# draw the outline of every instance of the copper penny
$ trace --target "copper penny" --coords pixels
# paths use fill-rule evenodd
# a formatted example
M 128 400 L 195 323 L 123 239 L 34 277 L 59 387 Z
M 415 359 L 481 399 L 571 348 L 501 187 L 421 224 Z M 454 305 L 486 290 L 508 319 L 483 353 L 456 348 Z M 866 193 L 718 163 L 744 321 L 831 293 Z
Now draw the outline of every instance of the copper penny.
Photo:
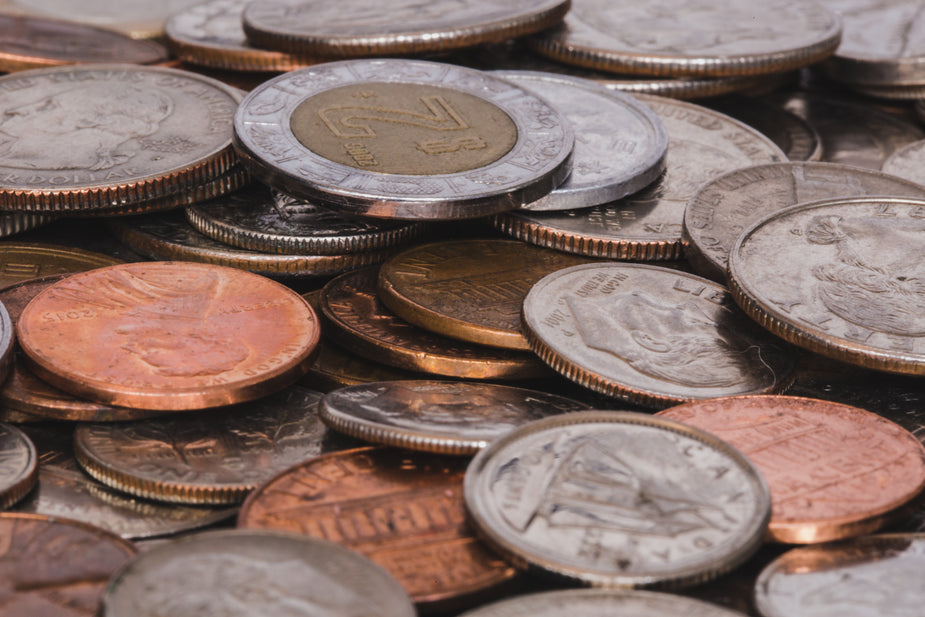
M 348 386 L 374 382 L 411 379 L 419 378 L 421 374 L 377 363 L 350 352 L 336 344 L 323 340 L 319 344 L 315 360 L 308 372 L 299 382 L 322 392 L 327 392 Z
M 514 570 L 477 541 L 466 522 L 462 497 L 463 479 L 468 460 L 380 447 L 353 450 L 325 455 L 291 468 L 258 487 L 244 503 L 238 519 L 238 527 L 286 530 L 329 540 L 365 554 L 396 577 L 422 611 L 450 604 L 456 607 L 461 598 L 491 589 L 513 578 Z
M 754 462 L 769 483 L 772 499 L 772 513 L 768 532 L 774 541 L 791 543 L 815 543 L 869 533 L 881 528 L 925 489 L 925 447 L 907 430 L 873 413 L 855 407 L 813 399 L 783 396 L 745 396 L 702 401 L 668 409 L 657 414 L 712 432 L 740 450 Z
M 0 246 L 0 286 L 4 287 L 19 281 L 54 274 L 80 272 L 96 268 L 122 263 L 122 260 L 106 255 L 75 248 L 50 244 L 17 242 L 3 242 Z
M 260 276 L 221 266 L 175 262 L 141 262 L 114 266 L 72 276 L 37 295 L 24 310 L 17 325 L 18 338 L 37 375 L 66 391 L 114 405 L 163 410 L 199 409 L 247 401 L 282 389 L 306 371 L 320 335 L 315 312 L 299 295 L 280 284 Z

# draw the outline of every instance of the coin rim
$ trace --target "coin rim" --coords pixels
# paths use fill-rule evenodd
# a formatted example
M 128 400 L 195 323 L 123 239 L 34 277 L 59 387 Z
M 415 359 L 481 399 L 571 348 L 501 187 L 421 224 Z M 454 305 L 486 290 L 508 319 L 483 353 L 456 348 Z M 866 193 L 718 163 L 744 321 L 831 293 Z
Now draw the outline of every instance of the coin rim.
M 38 456 L 35 446 L 25 433 L 20 429 L 7 422 L 3 422 L 1 427 L 10 433 L 24 445 L 27 451 L 27 461 L 24 470 L 6 487 L 0 487 L 0 510 L 6 510 L 24 498 L 38 482 Z

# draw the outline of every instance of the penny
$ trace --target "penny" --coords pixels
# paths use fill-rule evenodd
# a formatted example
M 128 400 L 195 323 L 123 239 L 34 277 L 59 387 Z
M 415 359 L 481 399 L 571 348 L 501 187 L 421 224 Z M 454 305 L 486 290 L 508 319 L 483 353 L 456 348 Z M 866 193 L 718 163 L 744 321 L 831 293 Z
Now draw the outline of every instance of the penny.
M 434 334 L 405 322 L 387 310 L 379 298 L 376 287 L 378 273 L 377 269 L 366 269 L 342 275 L 331 280 L 324 288 L 321 301 L 322 315 L 326 323 L 325 334 L 344 348 L 371 360 L 402 369 L 449 377 L 476 379 L 527 379 L 548 376 L 550 371 L 532 354 L 471 344 Z
M 738 566 L 760 546 L 771 511 L 767 485 L 751 462 L 733 448 L 706 432 L 669 420 L 631 412 L 588 411 L 535 421 L 505 434 L 475 456 L 466 473 L 464 489 L 467 512 L 482 537 L 516 563 L 587 585 L 607 587 L 679 587 L 704 582 Z
M 297 293 L 269 279 L 230 268 L 181 262 L 144 262 L 119 265 L 73 275 L 37 295 L 23 312 L 17 324 L 17 337 L 36 374 L 58 388 L 112 405 L 163 410 L 201 409 L 251 400 L 279 390 L 295 381 L 308 367 L 319 338 L 317 319 L 311 308 Z
M 55 274 L 78 272 L 123 263 L 120 259 L 107 255 L 75 248 L 50 244 L 25 242 L 6 242 L 0 243 L 0 287 L 5 287 L 20 281 Z
M 587 409 L 584 403 L 544 392 L 491 384 L 427 380 L 410 380 L 372 383 L 343 388 L 327 394 L 320 400 L 319 411 L 322 421 L 337 430 L 360 439 L 404 448 L 441 454 L 472 455 L 487 446 L 489 442 L 521 424 L 552 415 Z
M 742 451 L 761 471 L 770 486 L 773 509 L 768 533 L 774 541 L 790 543 L 816 543 L 874 532 L 882 527 L 925 488 L 925 446 L 909 432 L 894 423 L 863 409 L 821 400 L 784 396 L 755 396 L 726 398 L 691 403 L 662 411 L 659 415 L 707 430 Z
M 824 356 L 873 369 L 916 375 L 925 374 L 925 329 L 920 308 L 925 294 L 921 287 L 923 263 L 919 249 L 925 201 L 905 198 L 856 197 L 804 204 L 770 214 L 744 230 L 729 254 L 730 291 L 738 304 L 755 320 L 786 340 Z
M 602 263 L 571 267 L 549 275 L 536 284 L 524 300 L 524 332 L 534 351 L 560 374 L 592 390 L 650 407 L 662 407 L 684 401 L 742 394 L 754 394 L 784 391 L 791 381 L 797 355 L 791 349 L 753 323 L 736 308 L 727 290 L 714 282 L 678 271 L 641 264 Z
M 95 616 L 108 578 L 135 555 L 136 549 L 128 542 L 106 531 L 78 522 L 35 515 L 7 513 L 0 513 L 0 580 L 6 590 L 0 608 L 7 616 L 28 615 L 58 617 Z
M 338 345 L 321 340 L 315 361 L 300 383 L 323 392 L 327 392 L 348 386 L 374 382 L 417 378 L 419 374 L 377 363 L 352 353 Z
M 720 76 L 777 73 L 806 66 L 829 56 L 839 46 L 841 23 L 837 15 L 821 6 L 778 0 L 757 6 L 746 0 L 730 0 L 692 5 L 681 0 L 660 0 L 656 2 L 615 4 L 602 0 L 574 0 L 562 26 L 548 31 L 531 40 L 535 50 L 556 60 L 585 67 L 622 73 L 664 76 Z
M 253 90 L 240 105 L 235 120 L 235 147 L 258 179 L 284 192 L 353 214 L 382 218 L 447 220 L 485 216 L 535 201 L 550 192 L 568 176 L 574 137 L 568 122 L 548 103 L 513 84 L 480 71 L 441 63 L 396 59 L 332 62 L 280 75 Z M 390 19 L 396 19 L 389 4 Z
M 0 423 L 0 509 L 5 510 L 20 500 L 33 488 L 37 481 L 37 456 L 35 447 L 26 435 L 20 430 L 8 424 Z
M 522 208 L 532 211 L 564 210 L 592 206 L 610 202 L 636 192 L 654 181 L 665 169 L 664 159 L 668 144 L 668 135 L 657 115 L 649 108 L 630 95 L 608 89 L 589 80 L 547 73 L 523 71 L 497 71 L 493 73 L 541 96 L 561 110 L 575 131 L 572 171 L 568 178 L 548 195 Z
M 242 19 L 247 38 L 258 47 L 330 57 L 381 56 L 450 50 L 479 44 L 504 40 L 536 32 L 558 23 L 570 8 L 567 0 L 511 0 L 501 3 L 484 0 L 437 0 L 423 4 L 414 0 L 393 0 L 387 4 L 365 0 L 347 0 L 338 5 L 323 5 L 305 0 L 265 0 L 259 3 L 251 3 L 245 8 Z
M 739 120 L 756 129 L 774 141 L 784 152 L 789 161 L 816 161 L 822 157 L 822 146 L 819 136 L 806 120 L 762 99 L 740 95 L 730 95 L 709 102 L 710 107 Z
M 925 139 L 907 145 L 895 151 L 884 161 L 881 169 L 885 173 L 894 175 L 925 186 L 925 174 L 920 170 L 925 159 Z
M 636 95 L 640 100 L 652 108 L 659 116 L 669 133 L 669 144 L 666 159 L 666 172 L 661 179 L 635 194 L 611 203 L 584 209 L 551 213 L 536 213 L 517 211 L 503 213 L 495 219 L 495 226 L 505 234 L 530 243 L 572 253 L 612 259 L 663 260 L 680 258 L 682 251 L 682 223 L 687 202 L 702 184 L 726 172 L 743 167 L 786 160 L 785 154 L 770 139 L 739 121 L 699 105 L 646 95 Z
M 467 459 L 377 447 L 327 454 L 293 467 L 261 485 L 244 501 L 237 526 L 252 529 L 273 529 L 295 532 L 335 542 L 369 557 L 396 577 L 422 612 L 433 612 L 451 606 L 457 607 L 469 597 L 487 592 L 512 579 L 514 570 L 477 541 L 467 525 L 463 504 L 462 486 Z
M 685 256 L 700 274 L 719 280 L 725 280 L 728 255 L 740 233 L 763 216 L 795 204 L 844 196 L 888 195 L 925 198 L 925 187 L 914 182 L 914 178 L 903 180 L 900 174 L 890 175 L 857 167 L 817 162 L 770 164 L 743 168 L 729 172 L 705 184 L 691 197 L 684 214 L 683 236 L 685 241 Z
M 814 617 L 824 615 L 848 615 L 852 617 L 911 616 L 918 614 L 925 599 L 917 582 L 925 560 L 925 534 L 882 534 L 814 547 L 796 548 L 778 557 L 762 571 L 755 588 L 755 604 L 763 617 Z
M 377 282 L 381 302 L 399 317 L 426 330 L 468 342 L 516 350 L 530 350 L 521 330 L 521 309 L 524 298 L 534 284 L 546 275 L 560 269 L 587 262 L 587 259 L 510 240 L 490 239 L 464 239 L 430 244 L 410 248 L 389 259 L 381 268 Z

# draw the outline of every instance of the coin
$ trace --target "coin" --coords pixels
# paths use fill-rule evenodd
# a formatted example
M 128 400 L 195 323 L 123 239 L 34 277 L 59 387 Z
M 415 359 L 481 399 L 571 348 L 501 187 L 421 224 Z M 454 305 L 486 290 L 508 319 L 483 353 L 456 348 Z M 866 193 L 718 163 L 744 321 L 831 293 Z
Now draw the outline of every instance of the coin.
M 380 381 L 407 379 L 414 379 L 418 374 L 374 362 L 350 352 L 338 345 L 322 340 L 314 363 L 300 383 L 323 392 L 327 392 L 347 386 Z
M 902 178 L 858 167 L 817 162 L 780 163 L 748 167 L 729 172 L 705 184 L 691 197 L 684 214 L 683 236 L 685 243 L 685 256 L 700 274 L 719 280 L 725 280 L 728 255 L 739 234 L 753 222 L 771 213 L 796 204 L 844 196 L 887 195 L 925 198 L 925 187 Z
M 78 272 L 122 263 L 122 260 L 107 255 L 75 248 L 50 244 L 25 242 L 2 242 L 0 246 L 0 287 L 6 287 L 14 283 L 33 278 L 54 274 Z
M 235 147 L 257 178 L 292 195 L 335 207 L 345 212 L 379 218 L 418 219 L 451 219 L 481 217 L 537 200 L 561 183 L 568 174 L 574 136 L 565 118 L 545 101 L 508 82 L 473 69 L 424 61 L 387 59 L 336 62 L 313 66 L 279 76 L 254 89 L 241 104 L 235 118 Z
M 0 509 L 5 510 L 20 500 L 33 488 L 37 481 L 38 462 L 35 447 L 29 439 L 21 430 L 8 424 L 0 423 Z
M 774 141 L 784 152 L 789 161 L 816 161 L 822 157 L 822 146 L 819 136 L 807 121 L 798 116 L 760 98 L 738 95 L 730 95 L 709 102 L 710 107 L 739 120 L 756 129 Z
M 670 420 L 639 413 L 588 411 L 535 421 L 505 434 L 475 456 L 466 473 L 464 490 L 467 512 L 481 536 L 516 563 L 584 584 L 604 587 L 683 586 L 704 582 L 738 566 L 760 546 L 770 513 L 768 488 L 758 471 L 742 454 L 708 433 Z
M 39 377 L 69 392 L 113 405 L 164 410 L 200 409 L 251 400 L 279 390 L 295 381 L 309 366 L 320 335 L 316 317 L 309 305 L 295 292 L 269 279 L 230 268 L 181 262 L 141 262 L 108 267 L 73 275 L 45 290 L 30 302 L 17 322 L 17 339 Z
M 925 328 L 920 307 L 925 293 L 921 287 L 923 262 L 919 248 L 925 201 L 905 198 L 857 197 L 798 205 L 766 216 L 744 230 L 729 254 L 730 290 L 736 301 L 751 317 L 782 338 L 821 355 L 878 370 L 917 375 L 925 374 Z
M 324 455 L 290 468 L 258 487 L 242 506 L 237 526 L 252 529 L 273 529 L 292 531 L 335 542 L 369 557 L 396 577 L 422 613 L 454 607 L 477 594 L 483 594 L 512 579 L 514 570 L 477 541 L 467 524 L 463 506 L 462 485 L 467 459 L 378 447 L 353 450 Z
M 925 186 L 925 174 L 920 170 L 925 159 L 925 139 L 907 145 L 895 151 L 883 162 L 882 171 L 917 183 Z
M 331 57 L 346 57 L 405 54 L 447 50 L 503 40 L 536 32 L 558 23 L 569 8 L 568 0 L 511 0 L 501 3 L 484 0 L 435 0 L 425 3 L 409 0 L 393 0 L 387 4 L 365 0 L 347 0 L 338 5 L 323 5 L 305 0 L 264 0 L 259 3 L 251 3 L 245 8 L 242 19 L 247 38 L 259 47 Z
M 51 222 L 55 218 L 49 216 L 19 212 L 0 212 L 0 238 L 18 234 Z
M 521 330 L 521 309 L 524 298 L 534 283 L 548 274 L 563 268 L 587 262 L 587 259 L 510 240 L 490 239 L 462 239 L 422 245 L 408 249 L 389 259 L 380 269 L 378 282 L 379 298 L 387 308 L 408 322 L 435 333 L 473 343 L 516 350 L 530 350 Z
M 797 355 L 791 349 L 754 324 L 736 308 L 726 289 L 711 281 L 678 271 L 641 264 L 602 263 L 571 267 L 546 276 L 531 289 L 523 304 L 524 332 L 536 353 L 559 373 L 592 390 L 650 407 L 662 407 L 684 401 L 733 395 L 784 391 L 791 381 Z
M 531 40 L 536 51 L 557 60 L 590 68 L 631 74 L 715 76 L 750 75 L 782 72 L 809 65 L 832 54 L 838 46 L 841 34 L 841 22 L 836 14 L 820 6 L 783 0 L 775 0 L 758 6 L 747 0 L 729 0 L 691 5 L 683 0 L 660 0 L 646 3 L 616 4 L 603 0 L 574 0 L 562 26 L 548 31 Z
M 0 303 L 0 384 L 2 384 L 11 370 L 11 365 L 14 353 L 14 327 L 9 314 L 3 303 Z
M 571 173 L 565 181 L 545 197 L 525 205 L 523 209 L 534 211 L 562 210 L 592 206 L 610 202 L 636 192 L 654 181 L 665 169 L 664 159 L 668 144 L 668 135 L 660 119 L 652 110 L 632 96 L 606 88 L 589 80 L 549 73 L 509 70 L 492 73 L 541 96 L 561 110 L 575 131 L 575 146 Z
M 490 384 L 427 380 L 409 380 L 372 383 L 343 388 L 326 394 L 318 406 L 322 421 L 335 429 L 363 440 L 415 450 L 458 455 L 470 455 L 487 446 L 490 441 L 517 426 L 546 416 L 587 409 L 588 404 L 540 391 Z

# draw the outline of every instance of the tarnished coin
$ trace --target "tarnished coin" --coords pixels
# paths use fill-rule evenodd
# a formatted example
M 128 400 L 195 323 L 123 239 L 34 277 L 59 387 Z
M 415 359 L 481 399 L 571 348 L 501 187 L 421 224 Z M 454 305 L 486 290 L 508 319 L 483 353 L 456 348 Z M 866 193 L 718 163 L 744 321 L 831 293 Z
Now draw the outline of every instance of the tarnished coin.
M 15 347 L 14 325 L 8 312 L 3 303 L 0 301 L 0 385 L 4 382 L 11 370 Z
M 797 353 L 756 325 L 737 309 L 725 288 L 711 281 L 679 271 L 639 264 L 602 263 L 570 267 L 545 277 L 533 287 L 523 303 L 524 331 L 536 353 L 562 375 L 595 391 L 650 407 L 661 407 L 688 400 L 783 391 L 791 382 Z
M 5 91 L 5 113 L 0 122 L 3 182 L 0 186 L 0 208 L 7 210 L 57 212 L 116 207 L 167 196 L 204 183 L 226 172 L 236 160 L 231 144 L 233 116 L 242 94 L 218 81 L 181 70 L 159 67 L 127 65 L 87 65 L 42 69 L 0 77 L 0 87 Z
M 407 370 L 449 377 L 477 379 L 524 379 L 548 377 L 551 372 L 534 354 L 475 345 L 437 335 L 407 323 L 388 311 L 379 299 L 377 288 L 378 269 L 366 269 L 345 274 L 333 279 L 324 287 L 321 303 L 323 316 L 326 322 L 325 335 L 351 351 L 372 360 Z
M 39 377 L 66 391 L 114 405 L 163 410 L 199 409 L 247 401 L 277 391 L 294 382 L 307 368 L 320 335 L 315 313 L 300 295 L 269 279 L 230 268 L 181 262 L 143 262 L 119 265 L 73 275 L 37 295 L 28 305 L 17 323 L 18 341 Z
M 221 505 L 239 503 L 257 485 L 285 468 L 337 447 L 324 441 L 327 432 L 319 417 L 317 407 L 322 394 L 297 386 L 292 386 L 280 392 L 258 400 L 213 412 L 115 424 L 80 424 L 74 433 L 75 456 L 87 473 L 104 484 L 133 495 L 173 503 Z
M 925 566 L 925 534 L 881 534 L 815 547 L 796 548 L 778 557 L 761 572 L 755 587 L 755 603 L 762 617 L 821 617 L 825 616 L 866 617 L 913 617 L 921 613 L 925 595 L 920 584 L 922 571 Z
M 34 486 L 38 479 L 38 461 L 35 447 L 29 439 L 21 430 L 8 424 L 0 423 L 0 509 L 5 510 L 23 498 Z
M 624 73 L 666 76 L 694 75 L 699 76 L 751 75 L 783 72 L 811 64 L 832 54 L 840 42 L 841 22 L 836 14 L 818 5 L 788 0 L 776 0 L 758 5 L 748 0 L 725 0 L 718 2 L 692 4 L 683 0 L 663 0 L 641 3 L 613 3 L 606 0 L 574 0 L 562 26 L 540 34 L 531 41 L 535 50 L 560 61 L 587 67 Z
M 94 617 L 97 613 L 107 579 L 135 555 L 136 551 L 132 544 L 102 529 L 73 521 L 28 514 L 0 513 L 0 582 L 5 590 L 2 605 L 3 613 L 11 617 L 26 616 L 59 617 Z
M 500 41 L 536 32 L 558 23 L 569 9 L 569 0 L 508 0 L 502 3 L 485 0 L 434 0 L 424 3 L 413 0 L 391 0 L 387 4 L 368 0 L 346 0 L 336 5 L 313 2 L 309 0 L 263 0 L 248 4 L 243 14 L 243 24 L 248 40 L 260 47 L 330 57 L 380 56 L 450 50 L 485 43 Z
M 521 330 L 521 309 L 524 298 L 534 284 L 546 275 L 566 267 L 586 263 L 588 259 L 509 240 L 493 239 L 464 239 L 423 245 L 408 249 L 390 259 L 381 267 L 378 282 L 380 300 L 389 310 L 410 323 L 439 334 L 468 342 L 516 350 L 530 350 Z
M 395 448 L 364 448 L 320 456 L 290 468 L 257 488 L 244 503 L 238 521 L 238 527 L 292 531 L 335 542 L 369 557 L 396 577 L 423 613 L 459 605 L 468 596 L 486 592 L 512 579 L 515 570 L 492 553 L 476 539 L 467 525 L 463 503 L 462 487 L 467 459 L 406 451 Z
M 919 375 L 925 374 L 925 263 L 922 231 L 925 227 L 925 200 L 871 197 L 838 199 L 795 206 L 764 217 L 745 230 L 729 253 L 730 291 L 735 299 L 751 317 L 782 338 L 821 355 L 878 370 Z
M 5 287 L 20 281 L 55 274 L 79 272 L 96 268 L 123 263 L 120 259 L 107 255 L 75 248 L 50 244 L 37 243 L 3 242 L 0 246 L 0 287 Z
M 897 177 L 858 167 L 816 162 L 771 164 L 742 168 L 727 173 L 705 184 L 691 197 L 684 214 L 683 236 L 685 243 L 685 256 L 700 274 L 718 280 L 725 280 L 728 254 L 739 235 L 755 221 L 771 213 L 796 204 L 834 198 L 873 195 L 886 195 L 925 198 L 925 186 Z
M 822 157 L 822 145 L 819 136 L 807 121 L 792 113 L 761 98 L 739 95 L 729 95 L 709 102 L 710 107 L 741 121 L 767 136 L 782 149 L 789 161 L 816 161 Z
M 768 533 L 774 541 L 790 543 L 816 543 L 869 533 L 882 528 L 925 489 L 925 447 L 908 431 L 876 414 L 854 407 L 821 400 L 784 396 L 752 396 L 725 398 L 697 402 L 660 411 L 659 415 L 709 431 L 738 449 L 752 460 L 764 476 L 770 487 L 773 508 Z
M 199 615 L 208 614 L 241 617 L 283 616 L 290 617 L 314 617 L 357 615 L 373 617 L 415 617 L 414 608 L 399 584 L 383 570 L 360 555 L 331 543 L 292 534 L 261 531 L 225 530 L 201 534 L 168 542 L 144 552 L 113 575 L 102 601 L 101 617 L 158 617 L 166 615 Z
M 895 151 L 883 162 L 882 171 L 917 183 L 925 186 L 925 172 L 923 168 L 925 164 L 925 139 L 907 145 Z
M 592 206 L 610 202 L 636 192 L 654 181 L 665 169 L 664 159 L 668 144 L 668 134 L 655 112 L 632 96 L 607 88 L 590 80 L 549 73 L 522 71 L 497 71 L 493 74 L 508 80 L 544 98 L 560 109 L 575 130 L 575 144 L 571 173 L 565 181 L 545 197 L 525 205 L 523 209 L 534 211 L 562 210 Z
M 491 384 L 425 380 L 413 381 L 409 380 L 364 384 L 340 389 L 325 395 L 321 400 L 319 411 L 322 420 L 331 427 L 360 439 L 410 449 L 446 454 L 471 455 L 483 448 L 492 440 L 521 424 L 547 416 L 587 409 L 588 404 L 540 391 Z
M 517 207 L 543 197 L 568 176 L 574 137 L 568 121 L 547 102 L 513 84 L 480 71 L 447 64 L 397 59 L 333 62 L 280 75 L 253 90 L 241 104 L 235 118 L 235 146 L 257 178 L 292 195 L 330 205 L 346 212 L 380 218 L 417 219 L 454 219 L 480 217 Z M 394 21 L 391 3 L 386 10 Z M 265 3 L 248 5 L 260 9 Z
M 735 449 L 706 432 L 676 422 L 639 413 L 598 411 L 579 412 L 532 422 L 497 439 L 475 456 L 465 474 L 465 506 L 481 536 L 517 563 L 586 584 L 604 587 L 677 587 L 705 582 L 740 565 L 760 546 L 770 513 L 768 487 L 753 464 Z
M 381 381 L 411 379 L 418 377 L 418 373 L 403 370 L 372 361 L 350 352 L 340 346 L 322 339 L 314 362 L 304 377 L 300 379 L 300 383 L 323 392 L 327 392 L 348 386 Z
M 687 201 L 704 183 L 726 172 L 743 167 L 786 160 L 785 155 L 775 143 L 754 129 L 719 112 L 694 104 L 646 95 L 636 95 L 658 114 L 670 134 L 666 161 L 667 169 L 662 178 L 636 194 L 608 204 L 577 210 L 552 213 L 507 212 L 495 218 L 495 225 L 504 233 L 526 242 L 573 253 L 615 259 L 660 260 L 679 258 L 682 252 L 682 222 Z

